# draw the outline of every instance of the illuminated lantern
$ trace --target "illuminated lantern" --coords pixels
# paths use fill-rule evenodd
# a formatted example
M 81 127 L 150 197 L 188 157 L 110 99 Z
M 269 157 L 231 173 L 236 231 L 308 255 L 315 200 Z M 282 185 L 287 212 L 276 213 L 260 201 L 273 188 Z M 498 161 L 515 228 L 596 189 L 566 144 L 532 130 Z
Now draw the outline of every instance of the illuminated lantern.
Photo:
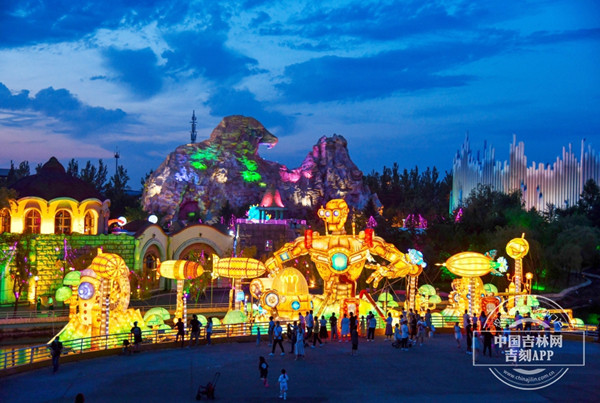
M 346 255 L 342 253 L 336 253 L 332 256 L 332 260 L 331 265 L 334 270 L 339 271 L 344 271 L 348 266 L 348 259 Z
M 524 237 L 512 239 L 506 246 L 506 251 L 509 256 L 514 259 L 521 259 L 527 254 L 529 250 L 529 246 L 528 242 Z
M 419 294 L 426 296 L 432 296 L 437 294 L 436 290 L 432 285 L 428 284 L 421 285 L 418 289 Z
M 451 256 L 443 265 L 453 274 L 463 277 L 478 277 L 483 276 L 491 272 L 493 268 L 492 264 L 493 262 L 492 258 L 483 254 L 475 252 L 463 252 Z
M 71 298 L 72 292 L 71 288 L 67 286 L 62 286 L 64 287 L 61 287 L 56 290 L 55 297 L 57 301 L 63 302 Z
M 181 280 L 196 278 L 203 274 L 204 270 L 200 263 L 182 260 L 169 260 L 160 263 L 158 270 L 161 276 L 167 278 Z
M 372 248 L 373 246 L 373 237 L 374 231 L 372 228 L 368 228 L 366 229 L 365 230 L 365 243 L 368 247 Z
M 63 281 L 63 284 L 69 286 L 76 286 L 80 283 L 81 277 L 81 273 L 78 271 L 71 271 L 66 274 L 66 275 Z
M 227 313 L 223 319 L 222 323 L 225 324 L 234 324 L 245 323 L 248 319 L 246 314 L 243 312 L 239 310 L 232 310 L 228 312 Z
M 313 231 L 309 229 L 310 230 L 305 230 L 305 247 L 306 249 L 310 249 L 312 248 L 313 236 Z
M 243 291 L 238 291 L 236 294 L 236 301 L 240 302 L 245 300 L 245 295 Z
M 91 299 L 94 295 L 95 293 L 95 289 L 94 285 L 90 282 L 85 281 L 79 284 L 78 291 L 79 298 L 84 299 L 82 300 L 87 300 Z
M 254 278 L 261 276 L 266 272 L 266 266 L 260 261 L 255 259 L 238 257 L 226 258 L 220 258 L 216 255 L 213 255 L 213 275 L 235 279 Z
M 497 294 L 498 292 L 498 290 L 496 286 L 492 284 L 488 283 L 487 283 L 485 284 L 484 285 L 484 289 L 486 293 L 491 294 Z

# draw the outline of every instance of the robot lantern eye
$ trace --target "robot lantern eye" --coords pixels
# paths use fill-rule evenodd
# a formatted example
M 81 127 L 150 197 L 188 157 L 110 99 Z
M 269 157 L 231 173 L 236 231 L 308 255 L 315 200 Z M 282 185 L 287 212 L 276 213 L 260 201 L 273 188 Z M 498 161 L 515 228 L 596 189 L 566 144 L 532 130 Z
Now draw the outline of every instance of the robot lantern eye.
M 331 212 L 330 211 L 326 211 L 325 215 L 327 216 L 325 217 L 330 217 L 331 216 Z
M 319 215 L 319 216 L 323 217 L 325 215 L 325 211 L 322 209 L 320 209 L 318 213 Z
M 339 210 L 334 210 L 333 215 L 337 217 L 337 215 L 338 217 L 340 213 Z

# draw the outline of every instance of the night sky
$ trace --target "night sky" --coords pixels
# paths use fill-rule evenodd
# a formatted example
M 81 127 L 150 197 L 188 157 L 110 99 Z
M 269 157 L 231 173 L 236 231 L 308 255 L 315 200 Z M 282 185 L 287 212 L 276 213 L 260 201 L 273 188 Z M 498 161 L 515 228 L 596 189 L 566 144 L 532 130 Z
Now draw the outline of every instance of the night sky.
M 401 168 L 436 166 L 442 171 L 451 169 L 452 159 L 468 132 L 473 146 L 480 149 L 484 140 L 495 146 L 498 158 L 506 160 L 514 132 L 524 144 L 530 162 L 552 162 L 569 142 L 578 150 L 583 137 L 600 151 L 600 2 L 593 0 L 535 1 L 262 1 L 170 0 L 142 1 L 0 0 L 0 167 L 8 168 L 11 161 L 29 160 L 32 167 L 54 155 L 65 164 L 73 157 L 83 162 L 103 158 L 114 173 L 113 151 L 118 147 L 133 188 L 139 188 L 139 178 L 159 165 L 177 145 L 188 143 L 192 109 L 198 117 L 198 141 L 204 140 L 224 116 L 238 114 L 255 117 L 280 139 L 273 150 L 261 149 L 261 156 L 296 168 L 321 135 L 341 134 L 348 139 L 351 158 L 365 174 L 397 161 Z

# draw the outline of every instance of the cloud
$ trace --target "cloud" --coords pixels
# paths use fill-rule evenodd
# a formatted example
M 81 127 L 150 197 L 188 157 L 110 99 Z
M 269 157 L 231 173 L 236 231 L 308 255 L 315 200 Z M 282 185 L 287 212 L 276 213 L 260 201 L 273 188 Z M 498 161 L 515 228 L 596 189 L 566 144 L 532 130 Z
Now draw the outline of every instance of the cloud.
M 41 90 L 33 97 L 29 97 L 29 91 L 23 90 L 14 95 L 4 84 L 0 82 L 0 109 L 15 111 L 35 111 L 56 119 L 60 122 L 68 124 L 69 128 L 61 131 L 82 136 L 86 136 L 108 126 L 123 122 L 127 115 L 122 109 L 113 109 L 113 110 L 85 105 L 66 89 L 55 89 L 51 87 Z M 15 122 L 13 118 L 13 127 Z
M 447 73 L 451 69 L 499 53 L 507 46 L 501 39 L 494 39 L 486 43 L 435 43 L 425 46 L 379 53 L 373 56 L 367 56 L 358 58 L 331 56 L 326 56 L 287 66 L 284 73 L 286 81 L 276 86 L 288 101 L 316 103 L 322 101 L 349 100 L 361 100 L 385 97 L 399 91 L 408 92 L 436 88 L 463 86 L 475 79 L 473 76 Z
M 172 50 L 163 53 L 162 57 L 168 60 L 165 70 L 171 74 L 189 70 L 195 71 L 195 75 L 201 75 L 210 80 L 235 82 L 248 75 L 256 73 L 257 61 L 227 48 L 225 44 L 226 37 L 221 34 L 204 31 L 200 32 L 185 31 L 179 33 L 167 35 L 165 39 Z
M 596 28 L 594 29 L 582 29 L 553 32 L 549 31 L 537 31 L 526 37 L 522 40 L 526 44 L 530 44 L 534 45 L 541 44 L 550 44 L 554 43 L 575 41 L 590 40 L 600 40 L 600 28 Z
M 305 7 L 301 13 L 293 14 L 282 24 L 276 22 L 264 25 L 261 29 L 261 33 L 272 35 L 299 35 L 306 39 L 322 39 L 348 37 L 363 41 L 388 41 L 418 35 L 454 31 L 466 31 L 507 19 L 524 11 L 522 6 L 506 7 L 503 3 L 492 4 L 488 2 L 480 4 L 470 1 L 461 2 L 431 1 L 424 2 L 418 0 L 398 2 L 362 1 L 353 2 L 342 7 Z M 537 6 L 529 4 L 526 11 L 530 12 Z
M 277 126 L 282 128 L 284 132 L 289 132 L 294 121 L 293 118 L 274 111 L 268 111 L 262 103 L 256 100 L 255 95 L 246 90 L 237 90 L 230 88 L 219 88 L 211 95 L 206 104 L 210 109 L 212 115 L 222 117 L 232 115 L 241 115 L 250 116 L 258 120 L 266 127 L 272 127 Z
M 135 96 L 144 99 L 149 98 L 159 93 L 162 87 L 162 78 L 163 74 L 160 67 L 157 64 L 158 61 L 156 56 L 150 48 L 146 48 L 138 50 L 122 49 L 118 49 L 111 47 L 104 52 L 108 67 L 117 74 L 114 79 L 127 85 Z

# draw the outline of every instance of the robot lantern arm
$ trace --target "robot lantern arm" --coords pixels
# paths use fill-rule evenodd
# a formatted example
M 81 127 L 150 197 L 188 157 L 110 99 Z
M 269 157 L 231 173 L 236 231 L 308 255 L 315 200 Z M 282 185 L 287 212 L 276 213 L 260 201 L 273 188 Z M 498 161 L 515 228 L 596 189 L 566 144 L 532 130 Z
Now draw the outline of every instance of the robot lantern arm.
M 265 263 L 269 277 L 276 275 L 283 268 L 286 263 L 300 256 L 308 254 L 308 250 L 304 246 L 304 237 L 300 237 L 291 242 L 285 244 L 280 249 L 273 253 L 272 257 L 268 259 Z
M 372 266 L 377 270 L 367 279 L 367 283 L 373 282 L 373 286 L 377 287 L 379 282 L 384 277 L 389 279 L 401 277 L 405 277 L 406 275 L 415 276 L 419 275 L 422 270 L 421 266 L 411 263 L 407 256 L 398 250 L 394 245 L 387 243 L 381 238 L 377 237 L 373 239 L 373 247 L 369 248 L 370 253 L 381 257 L 389 262 L 389 264 L 385 266 L 378 265 Z

